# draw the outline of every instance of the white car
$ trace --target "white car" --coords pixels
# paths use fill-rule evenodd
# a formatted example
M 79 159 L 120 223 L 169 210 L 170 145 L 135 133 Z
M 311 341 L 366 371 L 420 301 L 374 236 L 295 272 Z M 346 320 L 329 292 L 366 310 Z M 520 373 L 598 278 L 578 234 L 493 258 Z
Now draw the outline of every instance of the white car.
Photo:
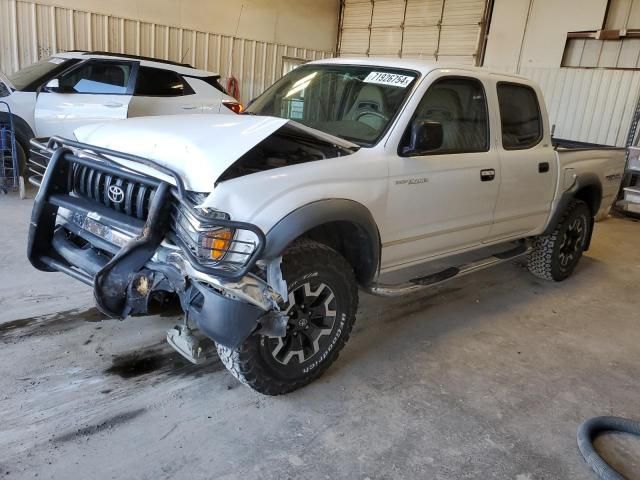
M 145 116 L 168 115 L 190 113 L 239 113 L 242 107 L 235 99 L 227 95 L 219 82 L 219 74 L 195 69 L 187 65 L 144 57 L 112 54 L 101 52 L 67 52 L 57 54 L 7 76 L 0 74 L 0 100 L 8 103 L 13 114 L 20 160 L 23 166 L 30 139 L 36 137 L 48 137 L 56 135 L 72 138 L 75 129 L 91 123 Z M 6 122 L 6 113 L 0 112 L 0 123 Z
M 52 140 L 38 147 L 51 159 L 31 219 L 28 252 L 31 263 L 40 270 L 64 272 L 92 286 L 99 309 L 114 318 L 146 313 L 149 302 L 169 292 L 179 297 L 186 316 L 183 326 L 169 332 L 169 342 L 194 363 L 202 360 L 206 349 L 194 338 L 197 331 L 215 341 L 220 359 L 239 380 L 265 394 L 283 394 L 309 383 L 329 367 L 348 340 L 358 306 L 358 288 L 380 296 L 404 295 L 528 253 L 530 272 L 546 280 L 566 280 L 590 244 L 594 218 L 616 198 L 625 162 L 625 149 L 602 147 L 576 149 L 552 143 L 549 121 L 539 86 L 523 78 L 479 69 L 408 60 L 340 59 L 309 63 L 287 74 L 251 104 L 246 113 L 229 119 L 210 115 L 204 122 L 194 116 L 141 118 L 77 129 L 76 140 Z

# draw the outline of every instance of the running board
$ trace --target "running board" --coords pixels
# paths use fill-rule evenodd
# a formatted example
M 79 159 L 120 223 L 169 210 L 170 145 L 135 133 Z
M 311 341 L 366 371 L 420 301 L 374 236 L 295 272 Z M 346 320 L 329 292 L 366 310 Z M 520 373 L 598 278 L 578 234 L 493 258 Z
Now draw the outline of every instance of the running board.
M 422 290 L 471 273 L 485 269 L 522 256 L 528 254 L 531 249 L 525 242 L 512 249 L 504 252 L 498 253 L 486 258 L 456 267 L 451 267 L 437 273 L 422 277 L 415 278 L 406 283 L 394 285 L 384 284 L 372 284 L 367 288 L 367 292 L 373 295 L 387 297 L 397 297 L 406 295 L 417 292 Z

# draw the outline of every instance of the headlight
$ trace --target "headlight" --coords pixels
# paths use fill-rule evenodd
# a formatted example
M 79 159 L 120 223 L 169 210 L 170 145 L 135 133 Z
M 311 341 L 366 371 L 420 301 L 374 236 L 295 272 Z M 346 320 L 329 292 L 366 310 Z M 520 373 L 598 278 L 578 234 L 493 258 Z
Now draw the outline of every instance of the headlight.
M 228 252 L 234 236 L 232 229 L 223 228 L 206 231 L 199 233 L 199 238 L 198 243 L 200 251 L 198 257 L 217 261 L 221 260 Z
M 232 243 L 235 232 L 232 229 L 204 224 L 201 222 L 185 209 L 178 207 L 174 210 L 173 219 L 173 229 L 179 238 L 184 244 L 199 261 L 204 264 L 221 261 L 229 251 Z M 220 214 L 218 218 L 226 219 L 228 217 L 224 214 Z
M 256 226 L 248 223 L 231 220 L 228 214 L 212 209 L 205 210 L 195 209 L 188 204 L 177 202 L 173 208 L 171 229 L 174 233 L 170 237 L 189 257 L 190 263 L 197 268 L 195 262 L 222 275 L 230 276 L 235 274 L 244 275 L 254 265 L 258 255 L 263 252 L 265 239 L 263 232 Z

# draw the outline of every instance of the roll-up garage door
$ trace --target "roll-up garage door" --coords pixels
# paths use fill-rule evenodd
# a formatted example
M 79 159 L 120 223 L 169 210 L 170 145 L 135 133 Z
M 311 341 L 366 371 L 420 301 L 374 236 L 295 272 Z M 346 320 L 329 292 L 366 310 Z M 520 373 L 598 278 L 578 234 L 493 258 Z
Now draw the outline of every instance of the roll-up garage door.
M 340 33 L 339 52 L 340 56 L 379 56 L 449 60 L 462 64 L 475 65 L 480 54 L 481 38 L 486 22 L 488 0 L 343 0 L 343 6 Z

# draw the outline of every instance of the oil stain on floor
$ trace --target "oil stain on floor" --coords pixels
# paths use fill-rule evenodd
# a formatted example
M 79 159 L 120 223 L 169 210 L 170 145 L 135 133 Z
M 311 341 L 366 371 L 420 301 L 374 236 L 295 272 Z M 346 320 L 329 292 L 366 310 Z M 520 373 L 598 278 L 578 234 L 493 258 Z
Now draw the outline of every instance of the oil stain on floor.
M 158 344 L 142 350 L 136 350 L 129 353 L 113 356 L 112 365 L 103 372 L 107 375 L 116 375 L 124 379 L 132 379 L 153 373 L 157 376 L 159 374 L 200 377 L 206 374 L 225 369 L 214 352 L 206 362 L 200 365 L 194 365 L 185 359 L 166 344 Z
M 88 437 L 106 430 L 112 429 L 120 425 L 127 423 L 143 414 L 146 410 L 142 408 L 118 414 L 95 424 L 86 426 L 70 432 L 65 433 L 53 438 L 52 442 L 61 443 L 77 440 L 83 437 Z
M 103 373 L 109 376 L 117 376 L 126 380 L 139 378 L 150 374 L 154 374 L 152 378 L 159 378 L 163 376 L 190 376 L 199 378 L 205 374 L 225 369 L 218 358 L 212 343 L 210 357 L 203 365 L 193 365 L 174 350 L 164 341 L 150 346 L 138 348 L 130 352 L 114 355 L 110 365 Z M 118 321 L 105 316 L 95 308 L 88 309 L 76 309 L 64 311 L 53 314 L 43 315 L 20 319 L 0 324 L 0 344 L 17 344 L 30 338 L 63 334 L 88 323 L 100 322 L 104 320 Z M 167 317 L 174 313 L 175 307 L 168 305 L 162 317 Z M 86 346 L 92 343 L 96 334 L 95 330 L 82 344 Z M 102 328 L 96 325 L 96 331 Z
M 77 309 L 64 311 L 53 314 L 44 315 L 15 320 L 0 324 L 0 341 L 7 343 L 15 343 L 24 338 L 62 333 L 68 331 L 85 322 L 99 322 L 110 319 L 95 308 L 91 308 L 86 310 L 79 310 Z

